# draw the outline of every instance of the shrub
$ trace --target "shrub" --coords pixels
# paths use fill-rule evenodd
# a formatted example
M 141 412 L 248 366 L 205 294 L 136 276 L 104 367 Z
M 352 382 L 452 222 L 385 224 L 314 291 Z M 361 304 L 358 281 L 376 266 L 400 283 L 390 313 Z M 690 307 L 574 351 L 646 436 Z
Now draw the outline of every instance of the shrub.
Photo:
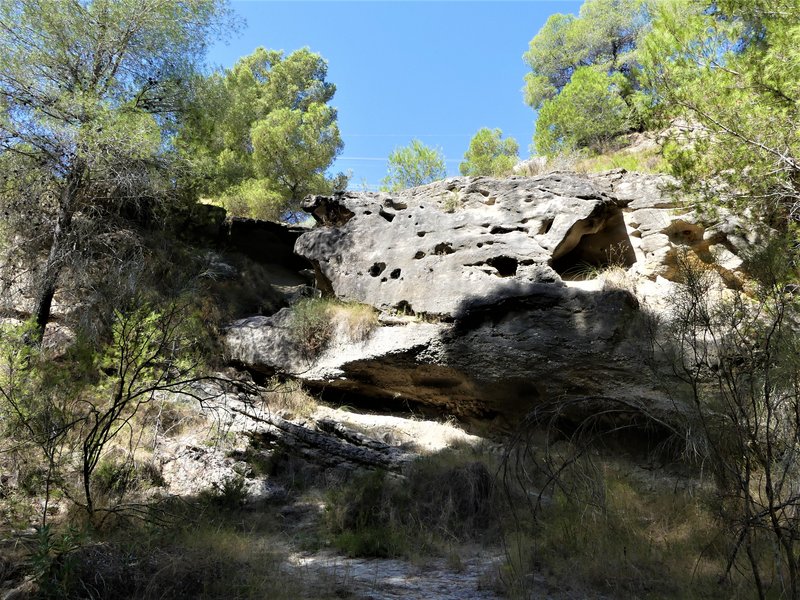
M 374 309 L 368 306 L 355 303 L 346 303 L 335 300 L 323 299 L 303 299 L 293 306 L 290 335 L 295 346 L 307 360 L 311 360 L 324 351 L 332 341 L 338 331 L 346 339 L 352 342 L 360 342 L 366 340 L 377 325 L 377 317 Z
M 495 479 L 483 457 L 466 455 L 455 451 L 445 451 L 437 455 L 420 458 L 411 465 L 406 476 L 391 475 L 384 472 L 375 472 L 356 478 L 329 494 L 325 517 L 324 527 L 336 546 L 351 555 L 391 557 L 396 556 L 412 556 L 417 553 L 440 554 L 452 543 L 498 538 L 500 517 L 495 492 Z

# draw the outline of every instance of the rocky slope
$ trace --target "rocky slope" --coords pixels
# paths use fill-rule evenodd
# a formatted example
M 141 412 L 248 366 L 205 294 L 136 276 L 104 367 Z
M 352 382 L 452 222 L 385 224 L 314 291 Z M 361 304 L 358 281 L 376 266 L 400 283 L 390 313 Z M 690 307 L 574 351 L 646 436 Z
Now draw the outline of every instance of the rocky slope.
M 672 410 L 674 403 L 665 389 L 675 388 L 652 355 L 647 313 L 661 310 L 678 276 L 678 257 L 687 253 L 718 271 L 720 285 L 737 286 L 741 261 L 735 253 L 747 243 L 746 235 L 731 218 L 706 228 L 673 197 L 669 178 L 617 171 L 590 176 L 568 173 L 503 179 L 453 178 L 394 194 L 358 193 L 309 198 L 304 208 L 318 220 L 318 227 L 299 237 L 294 250 L 313 264 L 318 289 L 341 300 L 369 304 L 382 312 L 381 325 L 366 339 L 354 343 L 340 326 L 323 352 L 311 357 L 298 350 L 292 339 L 292 309 L 234 322 L 227 331 L 226 342 L 232 359 L 260 372 L 291 374 L 328 393 L 339 392 L 346 400 L 402 407 L 427 407 L 465 419 L 502 417 L 511 423 L 544 400 L 582 401 L 585 407 L 616 405 L 649 410 Z

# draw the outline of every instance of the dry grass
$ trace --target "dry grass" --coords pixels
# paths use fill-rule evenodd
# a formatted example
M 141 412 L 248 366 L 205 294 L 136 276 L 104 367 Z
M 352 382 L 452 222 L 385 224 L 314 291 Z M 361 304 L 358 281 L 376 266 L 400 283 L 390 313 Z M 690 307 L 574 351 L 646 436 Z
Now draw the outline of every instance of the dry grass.
M 635 297 L 637 296 L 637 288 L 636 277 L 625 267 L 615 265 L 607 268 L 600 274 L 604 291 L 624 291 Z
M 574 170 L 581 173 L 592 173 L 621 168 L 631 172 L 650 173 L 665 173 L 669 172 L 668 166 L 664 160 L 659 149 L 647 149 L 636 152 L 624 149 L 578 159 L 575 163 Z
M 586 149 L 568 151 L 552 156 L 546 157 L 542 156 L 526 161 L 522 167 L 517 169 L 516 174 L 526 176 L 534 176 L 563 171 L 573 171 L 586 174 L 606 171 L 621 168 L 628 171 L 644 173 L 669 173 L 669 166 L 663 158 L 660 147 L 646 147 L 641 149 L 625 148 L 612 148 L 599 152 L 593 152 Z
M 417 459 L 402 477 L 381 472 L 375 472 L 355 478 L 340 488 L 329 491 L 322 534 L 339 549 L 352 556 L 402 557 L 417 561 L 431 555 L 448 556 L 453 553 L 454 545 L 470 542 L 498 542 L 500 532 L 499 508 L 494 475 L 496 468 L 494 457 L 478 448 L 466 447 L 448 450 Z
M 378 324 L 377 315 L 373 307 L 355 303 L 347 303 L 332 299 L 303 299 L 294 306 L 291 328 L 291 337 L 294 344 L 307 359 L 311 360 L 323 352 L 335 338 L 339 338 L 353 343 L 365 341 Z
M 715 520 L 710 491 L 704 487 L 686 487 L 687 480 L 661 473 L 645 471 L 626 461 L 607 459 L 595 462 L 594 470 L 577 465 L 563 474 L 564 487 L 555 491 L 537 519 L 518 521 L 510 527 L 507 539 L 508 560 L 505 578 L 511 597 L 527 598 L 526 582 L 533 572 L 541 572 L 554 586 L 569 582 L 573 590 L 588 594 L 599 592 L 622 598 L 748 598 L 752 590 L 741 579 L 721 581 L 726 561 L 726 535 Z
M 328 308 L 328 312 L 331 319 L 343 333 L 345 338 L 351 342 L 362 342 L 369 338 L 371 334 L 378 325 L 378 319 L 376 310 L 368 305 L 353 303 L 332 302 Z
M 347 588 L 323 573 L 309 573 L 290 564 L 281 524 L 271 511 L 245 511 L 232 505 L 196 501 L 190 504 L 174 503 L 151 513 L 159 522 L 158 527 L 151 521 L 129 521 L 119 524 L 111 531 L 76 534 L 66 529 L 52 531 L 50 549 L 37 560 L 40 573 L 38 584 L 41 597 L 152 600 L 167 598 L 178 600 L 268 599 L 275 600 L 322 600 L 351 597 Z M 0 569 L 6 570 L 8 553 L 0 551 Z M 34 541 L 28 556 L 36 556 L 42 546 Z M 24 573 L 15 571 L 3 574 L 20 579 Z M 61 542 L 68 539 L 72 540 L 68 547 Z
M 267 391 L 262 394 L 263 399 L 267 408 L 277 413 L 285 419 L 295 419 L 299 417 L 309 418 L 317 409 L 319 403 L 305 389 L 300 382 L 292 380 L 281 381 L 274 377 L 266 386 Z

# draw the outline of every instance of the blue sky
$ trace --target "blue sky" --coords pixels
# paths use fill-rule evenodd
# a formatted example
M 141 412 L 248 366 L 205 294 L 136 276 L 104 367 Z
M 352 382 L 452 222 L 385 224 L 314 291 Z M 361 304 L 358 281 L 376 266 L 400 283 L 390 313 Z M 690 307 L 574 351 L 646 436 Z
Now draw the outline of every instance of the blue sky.
M 232 39 L 212 47 L 208 57 L 210 65 L 229 67 L 259 46 L 290 51 L 306 46 L 321 54 L 329 63 L 328 80 L 338 87 L 332 103 L 338 110 L 339 124 L 345 147 L 331 171 L 354 171 L 350 189 L 376 188 L 386 173 L 386 158 L 396 146 L 406 145 L 415 137 L 444 151 L 449 176 L 456 174 L 471 137 L 480 127 L 498 127 L 519 141 L 521 157 L 527 157 L 536 114 L 523 102 L 521 90 L 527 69 L 521 58 L 529 42 L 552 13 L 577 13 L 581 2 L 560 0 L 524 1 L 284 1 L 253 0 L 231 2 L 234 11 L 246 20 L 246 26 Z

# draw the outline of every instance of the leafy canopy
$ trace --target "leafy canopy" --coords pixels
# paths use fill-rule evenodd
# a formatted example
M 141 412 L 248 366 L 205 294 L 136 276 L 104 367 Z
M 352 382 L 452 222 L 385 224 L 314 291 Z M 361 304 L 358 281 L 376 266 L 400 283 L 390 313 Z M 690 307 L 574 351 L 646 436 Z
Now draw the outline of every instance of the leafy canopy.
M 277 220 L 288 210 L 296 209 L 305 194 L 330 192 L 332 183 L 324 174 L 342 147 L 334 109 L 328 105 L 335 92 L 335 86 L 326 81 L 327 64 L 322 57 L 305 48 L 285 56 L 283 52 L 258 48 L 250 55 L 239 60 L 233 68 L 197 81 L 197 99 L 190 118 L 179 139 L 179 146 L 195 167 L 192 183 L 198 193 L 221 199 L 228 209 L 235 213 Z
M 433 182 L 446 176 L 445 159 L 440 149 L 428 147 L 418 139 L 413 139 L 409 146 L 395 148 L 393 152 L 389 155 L 387 176 L 382 181 L 382 190 L 387 191 L 396 191 Z
M 20 160 L 19 166 L 59 186 L 72 174 L 81 174 L 83 189 L 92 185 L 100 188 L 82 195 L 87 202 L 104 200 L 123 185 L 127 194 L 134 193 L 132 178 L 138 187 L 142 178 L 135 176 L 145 162 L 163 154 L 162 140 L 169 133 L 185 101 L 187 79 L 202 56 L 209 38 L 217 30 L 226 10 L 218 0 L 187 0 L 180 2 L 163 2 L 159 0 L 95 0 L 91 2 L 65 2 L 58 0 L 8 0 L 0 4 L 0 98 L 4 109 L 0 114 L 0 151 L 5 160 Z
M 498 129 L 481 128 L 470 141 L 469 148 L 464 156 L 464 160 L 459 167 L 461 174 L 468 176 L 500 176 L 509 173 L 518 160 L 518 143 L 512 138 L 502 139 L 502 131 Z
M 703 200 L 706 208 L 722 205 L 741 214 L 749 213 L 780 229 L 796 229 L 800 220 L 800 4 L 795 0 L 730 0 L 714 3 L 692 0 L 663 0 L 655 14 L 653 29 L 644 42 L 645 67 L 652 86 L 657 92 L 664 123 L 672 123 L 673 141 L 666 152 L 674 171 Z
M 585 0 L 578 16 L 558 14 L 552 15 L 530 43 L 529 50 L 522 56 L 532 71 L 525 76 L 524 99 L 536 111 L 542 111 L 571 85 L 570 94 L 580 96 L 586 106 L 600 107 L 601 111 L 589 130 L 585 131 L 567 121 L 573 114 L 562 116 L 554 106 L 547 110 L 547 127 L 572 131 L 572 135 L 552 137 L 538 131 L 534 142 L 539 152 L 550 153 L 564 149 L 558 140 L 585 145 L 601 137 L 610 137 L 620 132 L 618 112 L 622 101 L 630 114 L 625 128 L 641 127 L 648 116 L 650 101 L 642 86 L 639 41 L 649 27 L 649 13 L 647 0 Z M 608 77 L 608 86 L 601 89 L 599 77 L 587 75 L 584 69 L 589 67 Z M 600 92 L 600 100 L 589 103 L 587 95 Z M 592 86 L 592 92 L 576 89 L 585 83 Z M 574 76 L 582 72 L 584 76 L 576 81 Z M 589 125 L 588 120 L 584 119 L 582 125 Z
M 32 245 L 33 255 L 48 257 L 34 272 L 36 305 L 34 309 L 38 330 L 44 331 L 61 268 L 75 254 L 88 254 L 90 242 L 120 216 L 144 211 L 152 212 L 175 188 L 169 140 L 185 109 L 188 85 L 210 39 L 225 27 L 229 16 L 223 0 L 183 0 L 174 3 L 161 0 L 4 0 L 0 5 L 0 135 L 0 225 L 23 235 L 18 246 Z
M 624 84 L 624 77 L 619 73 L 609 74 L 592 67 L 582 67 L 577 70 L 559 95 L 544 103 L 538 115 L 534 139 L 536 148 L 542 154 L 551 155 L 584 147 L 597 147 L 614 136 L 628 130 L 630 125 L 630 110 L 620 95 L 619 90 Z

